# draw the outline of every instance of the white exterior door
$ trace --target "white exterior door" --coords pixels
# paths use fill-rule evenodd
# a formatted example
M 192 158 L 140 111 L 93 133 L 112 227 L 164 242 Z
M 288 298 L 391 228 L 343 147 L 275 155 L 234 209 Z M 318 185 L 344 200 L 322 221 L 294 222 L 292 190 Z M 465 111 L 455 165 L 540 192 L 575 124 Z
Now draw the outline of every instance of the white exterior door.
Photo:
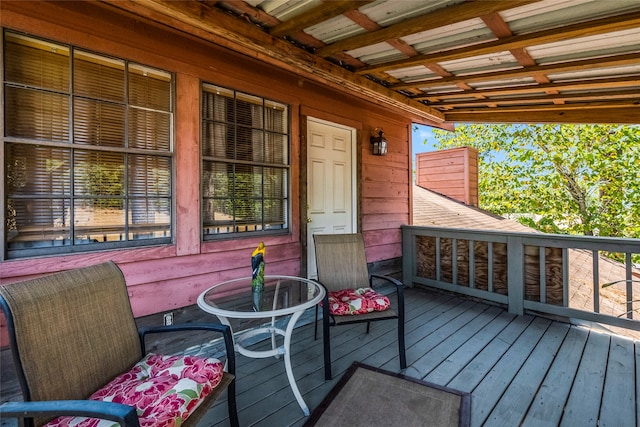
M 308 278 L 317 278 L 315 251 L 313 240 L 313 234 L 326 233 L 352 233 L 356 226 L 356 215 L 355 166 L 356 130 L 316 119 L 309 118 L 307 125 L 308 157 L 308 173 L 307 216 Z

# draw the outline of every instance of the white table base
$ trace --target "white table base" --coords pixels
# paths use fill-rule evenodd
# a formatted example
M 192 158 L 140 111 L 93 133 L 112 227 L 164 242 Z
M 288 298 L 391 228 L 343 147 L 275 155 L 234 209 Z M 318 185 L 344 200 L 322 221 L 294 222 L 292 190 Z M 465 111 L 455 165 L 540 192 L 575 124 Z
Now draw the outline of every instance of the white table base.
M 291 355 L 290 349 L 292 333 L 296 323 L 304 311 L 299 311 L 292 314 L 287 324 L 286 331 L 275 327 L 275 318 L 272 319 L 272 326 L 253 329 L 242 333 L 237 336 L 234 335 L 235 345 L 235 350 L 242 355 L 253 358 L 279 357 L 280 355 L 284 355 L 285 370 L 292 390 L 295 397 L 305 416 L 311 415 L 309 409 L 301 395 L 292 372 Z M 250 350 L 243 346 L 242 342 L 252 337 L 263 334 L 271 334 L 272 346 L 271 350 L 264 350 L 256 351 Z M 284 337 L 284 342 L 282 346 L 277 346 L 276 341 L 276 334 Z M 227 318 L 216 315 L 222 323 L 232 327 Z

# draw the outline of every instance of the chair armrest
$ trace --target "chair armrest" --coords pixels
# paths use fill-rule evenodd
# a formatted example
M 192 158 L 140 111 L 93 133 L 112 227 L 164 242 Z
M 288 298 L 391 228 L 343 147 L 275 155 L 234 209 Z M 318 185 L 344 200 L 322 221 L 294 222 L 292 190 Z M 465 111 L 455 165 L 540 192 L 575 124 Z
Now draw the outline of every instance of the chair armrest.
M 381 279 L 389 282 L 396 286 L 399 315 L 404 319 L 404 284 L 398 280 L 394 278 L 387 276 L 374 274 L 370 274 L 370 285 L 373 289 L 373 278 Z
M 23 418 L 46 417 L 69 416 L 80 416 L 110 420 L 118 423 L 123 427 L 140 427 L 139 421 L 135 408 L 131 406 L 110 402 L 87 400 L 58 400 L 55 401 L 6 402 L 0 406 L 0 418 Z
M 371 279 L 376 278 L 385 280 L 392 283 L 393 284 L 397 287 L 400 288 L 404 288 L 404 284 L 398 280 L 389 276 L 380 275 L 376 274 L 371 274 L 370 277 Z
M 144 343 L 144 339 L 147 334 L 164 333 L 171 332 L 197 330 L 205 330 L 217 332 L 222 334 L 224 339 L 227 359 L 227 371 L 231 374 L 235 375 L 235 350 L 233 338 L 230 327 L 228 325 L 208 323 L 191 323 L 187 324 L 179 324 L 163 326 L 146 327 L 142 327 L 138 329 L 143 349 L 143 353 L 146 353 Z

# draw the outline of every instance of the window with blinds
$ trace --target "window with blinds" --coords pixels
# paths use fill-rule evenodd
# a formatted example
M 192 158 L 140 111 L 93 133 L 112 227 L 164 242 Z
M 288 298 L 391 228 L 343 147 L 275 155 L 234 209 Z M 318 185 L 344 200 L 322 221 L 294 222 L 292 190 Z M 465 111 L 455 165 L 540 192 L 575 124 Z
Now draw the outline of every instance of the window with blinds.
M 202 201 L 203 234 L 205 239 L 232 233 L 263 233 L 288 229 L 289 201 L 289 125 L 288 106 L 259 97 L 204 83 L 202 93 Z
M 171 242 L 172 225 L 172 166 L 173 78 L 170 73 L 131 62 L 85 51 L 61 44 L 6 31 L 3 36 L 4 56 L 4 134 L 2 140 L 4 155 L 4 210 L 5 258 L 10 258 Z

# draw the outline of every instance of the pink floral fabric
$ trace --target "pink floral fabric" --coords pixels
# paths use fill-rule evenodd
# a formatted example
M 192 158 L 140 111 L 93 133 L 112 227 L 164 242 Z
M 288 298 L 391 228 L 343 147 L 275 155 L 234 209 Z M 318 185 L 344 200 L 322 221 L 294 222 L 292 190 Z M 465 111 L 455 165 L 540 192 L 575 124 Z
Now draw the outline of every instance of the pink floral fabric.
M 113 402 L 134 406 L 137 410 L 141 427 L 179 427 L 220 382 L 224 372 L 223 364 L 217 359 L 188 356 L 166 356 L 149 354 L 129 371 L 117 377 L 89 398 L 93 400 Z M 112 421 L 81 417 L 64 416 L 56 419 L 46 425 L 46 427 L 116 427 L 119 425 Z
M 367 288 L 351 289 L 342 290 L 329 293 L 328 297 L 329 301 L 329 310 L 332 315 L 353 315 L 386 310 L 390 307 L 390 302 L 387 296 L 378 293 L 368 287 Z

